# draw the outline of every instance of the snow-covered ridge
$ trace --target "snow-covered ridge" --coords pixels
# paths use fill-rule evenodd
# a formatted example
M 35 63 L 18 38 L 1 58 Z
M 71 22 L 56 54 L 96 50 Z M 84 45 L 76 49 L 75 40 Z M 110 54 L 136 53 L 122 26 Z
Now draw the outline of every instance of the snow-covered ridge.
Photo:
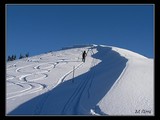
M 65 47 L 62 48 L 62 50 L 71 49 L 76 48 L 80 48 L 89 47 L 98 46 L 94 44 L 90 44 L 92 45 L 76 45 Z
M 153 84 L 154 77 L 153 70 L 153 59 L 149 59 L 137 53 L 124 49 L 116 47 L 103 45 L 97 45 L 93 44 L 91 45 L 75 45 L 71 47 L 67 47 L 62 50 L 39 55 L 27 58 L 9 62 L 7 63 L 6 72 L 6 114 L 9 115 L 154 115 Z M 87 52 L 86 62 L 83 64 L 81 54 L 85 49 Z

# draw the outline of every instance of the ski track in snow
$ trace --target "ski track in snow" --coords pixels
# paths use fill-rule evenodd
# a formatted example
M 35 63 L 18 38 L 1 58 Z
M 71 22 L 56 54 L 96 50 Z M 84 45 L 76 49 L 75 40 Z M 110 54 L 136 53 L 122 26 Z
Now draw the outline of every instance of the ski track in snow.
M 46 86 L 41 84 L 37 82 L 34 81 L 36 81 L 44 79 L 48 77 L 48 75 L 47 73 L 49 72 L 58 65 L 61 61 L 58 61 L 54 63 L 49 62 L 47 63 L 39 63 L 39 64 L 35 66 L 35 62 L 34 64 L 30 64 L 22 67 L 18 67 L 15 71 L 17 72 L 15 73 L 24 73 L 23 75 L 19 76 L 15 76 L 7 74 L 7 83 L 11 83 L 10 84 L 6 86 L 12 85 L 16 85 L 14 87 L 17 85 L 22 87 L 22 90 L 11 92 L 7 92 L 7 99 L 10 99 L 15 97 L 19 97 L 23 95 L 29 94 L 37 92 L 46 88 Z M 8 71 L 11 70 L 15 69 L 16 65 L 17 64 L 12 64 L 14 65 L 9 65 L 7 68 Z M 12 80 L 16 77 L 20 78 L 18 79 L 20 80 Z M 30 61 L 32 61 L 31 58 Z M 63 60 L 62 62 L 64 62 Z M 59 84 L 58 82 L 57 84 Z M 46 65 L 48 66 L 45 66 Z
M 73 71 L 77 69 L 84 64 L 83 62 L 79 64 L 73 69 L 72 69 L 61 77 L 58 81 L 55 86 L 54 86 L 49 90 L 48 91 L 47 95 L 46 93 L 45 96 L 44 95 L 42 99 L 41 99 L 36 107 L 35 111 L 34 109 L 34 114 L 37 115 L 39 115 L 41 112 L 43 108 L 43 107 L 45 104 L 50 94 L 49 91 L 51 90 L 58 85 L 64 82 L 65 78 L 72 73 L 73 73 Z M 67 102 L 65 105 L 62 111 L 62 113 L 67 110 L 64 109 L 66 109 L 66 107 L 67 107 L 68 110 L 69 106 L 68 108 L 67 106 L 70 104 L 70 101 L 70 99 L 75 98 L 74 95 L 74 93 L 69 100 L 68 102 L 69 102 L 68 104 Z M 62 60 L 63 62 L 65 61 L 63 60 Z M 83 86 L 84 85 L 80 86 L 83 87 Z M 76 90 L 75 93 L 77 93 Z M 79 57 L 78 58 L 79 60 Z
M 35 111 L 34 112 L 35 116 L 36 115 L 40 114 L 43 108 L 43 107 L 45 104 L 50 94 L 48 93 L 44 96 L 43 97 L 40 101 L 36 107 Z M 73 69 L 68 72 L 61 77 L 56 84 L 57 85 L 55 85 L 49 90 L 48 91 L 48 92 L 61 83 L 63 83 L 66 77 L 70 74 L 75 70 L 79 68 L 81 66 L 82 66 L 83 63 L 80 63 L 80 64 L 76 66 L 74 70 Z
M 95 74 L 95 71 L 91 71 L 91 74 L 90 72 L 82 82 L 81 80 L 81 82 L 73 93 L 64 106 L 62 110 L 61 114 L 68 114 L 68 112 L 72 112 L 72 114 L 78 114 L 78 109 L 80 105 L 80 100 L 81 102 L 82 97 L 81 97 L 84 91 L 87 87 L 86 88 L 87 84 L 89 86 L 87 90 L 88 92 L 88 98 L 89 96 L 89 92 L 91 85 L 92 82 Z M 92 58 L 92 62 L 90 68 L 90 69 L 95 66 L 95 59 Z M 92 49 L 91 50 L 91 54 L 93 55 L 94 53 Z M 73 111 L 70 111 L 71 110 Z M 74 113 L 75 112 L 77 113 Z
M 16 68 L 16 63 L 12 65 L 8 65 L 7 70 L 8 71 L 15 70 L 16 73 L 23 73 L 22 75 L 12 76 L 14 75 L 7 74 L 6 79 L 7 77 L 7 86 L 14 85 L 14 89 L 15 88 L 12 92 L 10 91 L 7 92 L 7 100 L 10 99 L 33 93 L 43 90 L 48 87 L 45 85 L 37 82 L 35 81 L 42 80 L 48 77 L 48 73 L 58 65 L 62 63 L 64 64 L 65 62 L 66 64 L 70 61 L 65 61 L 65 59 L 60 59 L 54 62 L 51 62 L 39 63 L 40 60 L 42 60 L 42 58 L 36 59 L 35 58 L 33 59 L 29 58 L 31 59 L 27 59 L 26 62 L 34 62 L 34 63 L 20 67 Z M 48 90 L 46 91 L 49 91 L 55 87 L 59 84 L 63 82 L 66 77 L 73 72 L 73 69 L 71 70 L 65 74 L 59 79 L 57 83 Z M 74 68 L 77 69 L 84 63 L 81 63 Z M 16 87 L 18 88 L 19 85 L 21 88 L 22 89 L 16 89 Z M 14 78 L 18 78 L 20 80 L 18 80 Z
M 37 64 L 39 65 L 34 65 L 38 62 L 36 60 L 36 63 L 27 65 L 22 67 L 18 67 L 15 71 L 17 72 L 15 73 L 26 73 L 17 77 L 19 77 L 19 81 L 13 82 L 14 81 L 9 81 L 9 79 L 14 79 L 13 75 L 7 78 L 7 82 L 10 82 L 14 84 L 14 85 L 18 85 L 22 87 L 23 89 L 18 91 L 10 92 L 7 95 L 7 99 L 10 99 L 15 97 L 19 97 L 23 95 L 29 94 L 37 92 L 46 88 L 46 86 L 37 82 L 34 81 L 36 81 L 44 79 L 48 77 L 48 75 L 47 73 L 49 72 L 57 66 L 58 64 L 66 62 L 66 63 L 70 61 L 65 61 L 65 59 L 61 60 L 62 61 L 57 61 L 53 63 L 52 62 L 42 63 Z M 81 97 L 85 89 L 87 88 L 88 96 L 89 98 L 90 94 L 90 91 L 89 91 L 94 77 L 95 71 L 91 71 L 86 77 L 84 81 L 81 81 L 77 88 L 73 93 L 64 106 L 62 112 L 62 114 L 67 114 L 72 108 L 72 112 L 75 111 L 78 113 L 78 109 L 80 101 L 81 101 Z M 39 102 L 37 105 L 35 111 L 34 109 L 34 114 L 40 114 L 45 104 L 45 102 L 50 94 L 48 93 L 39 101 Z M 66 73 L 58 80 L 56 84 L 49 89 L 46 89 L 47 93 L 48 92 L 51 90 L 58 85 L 64 82 L 65 78 L 72 73 L 73 73 L 73 69 L 72 69 Z M 92 62 L 90 68 L 90 69 L 95 66 L 95 62 L 96 60 L 92 58 Z M 76 66 L 74 70 L 78 69 L 79 67 L 83 65 L 83 62 Z M 92 56 L 94 53 L 91 47 L 88 51 L 90 50 Z M 30 62 L 35 62 L 35 59 L 31 59 L 27 61 Z M 13 67 L 12 64 L 11 66 Z

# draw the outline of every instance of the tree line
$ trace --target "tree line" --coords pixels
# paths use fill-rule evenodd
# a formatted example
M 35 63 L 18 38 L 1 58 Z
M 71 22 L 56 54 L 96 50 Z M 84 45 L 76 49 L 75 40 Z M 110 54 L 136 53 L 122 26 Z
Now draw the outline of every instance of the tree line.
M 12 61 L 16 60 L 16 55 L 11 55 L 13 56 L 8 56 L 7 62 L 8 61 Z M 24 58 L 29 57 L 29 53 L 27 53 L 24 55 L 20 54 L 19 59 L 20 59 Z

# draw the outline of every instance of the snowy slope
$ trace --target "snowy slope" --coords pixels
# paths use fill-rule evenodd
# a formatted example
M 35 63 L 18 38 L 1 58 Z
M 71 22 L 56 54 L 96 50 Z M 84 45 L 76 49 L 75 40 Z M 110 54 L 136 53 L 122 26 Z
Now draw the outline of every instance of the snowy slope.
M 154 115 L 154 90 L 153 59 L 149 59 L 141 55 L 131 51 L 116 47 L 101 45 L 79 45 L 71 47 L 61 49 L 62 50 L 39 55 L 10 62 L 7 62 L 6 71 L 6 114 L 9 115 Z M 87 52 L 87 56 L 85 64 L 81 61 L 81 54 L 85 49 Z

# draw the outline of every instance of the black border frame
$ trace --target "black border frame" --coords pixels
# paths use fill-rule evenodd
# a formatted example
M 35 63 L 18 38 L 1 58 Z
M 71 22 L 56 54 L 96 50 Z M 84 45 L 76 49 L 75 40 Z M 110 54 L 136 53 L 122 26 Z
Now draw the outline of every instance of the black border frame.
M 103 116 L 98 117 L 94 116 L 91 118 L 102 118 L 106 117 L 106 119 L 111 118 L 128 118 L 132 117 L 137 119 L 138 118 L 142 119 L 142 118 L 146 119 L 147 118 L 151 119 L 150 118 L 154 119 L 156 117 L 160 117 L 158 110 L 159 105 L 157 105 L 159 100 L 158 99 L 157 89 L 159 88 L 158 85 L 157 75 L 158 63 L 156 66 L 156 62 L 157 64 L 159 60 L 160 62 L 160 58 L 158 55 L 159 47 L 158 49 L 158 44 L 156 40 L 158 35 L 158 30 L 157 30 L 159 25 L 158 24 L 160 14 L 158 11 L 159 6 L 160 8 L 160 4 L 155 0 L 137 0 L 129 1 L 126 3 L 126 1 L 124 0 L 120 2 L 114 2 L 114 0 L 107 0 L 107 2 L 106 3 L 104 2 L 98 1 L 98 3 L 96 2 L 91 3 L 89 2 L 84 3 L 82 2 L 76 2 L 78 3 L 72 2 L 52 2 L 49 0 L 45 0 L 44 2 L 40 1 L 39 2 L 35 0 L 5 0 L 5 2 L 1 0 L 0 3 L 1 12 L 0 13 L 1 19 L 0 17 L 1 23 L 1 39 L 4 39 L 0 41 L 4 43 L 2 43 L 1 52 L 3 48 L 4 57 L 0 57 L 1 65 L 2 66 L 0 70 L 1 70 L 1 78 L 2 76 L 1 83 L 2 83 L 3 80 L 3 84 L 1 84 L 0 91 L 3 92 L 0 94 L 2 98 L 0 100 L 1 100 L 0 104 L 1 108 L 2 106 L 4 107 L 0 109 L 2 110 L 3 108 L 4 112 L 2 115 L 4 119 L 6 118 L 17 117 L 15 118 L 28 117 L 39 117 L 43 118 L 46 117 L 50 118 L 55 116 L 52 116 L 13 116 L 6 116 L 5 109 L 5 75 L 6 56 L 5 58 L 6 41 L 5 43 L 6 38 L 5 33 L 6 35 L 5 20 L 5 8 L 6 4 L 97 4 L 95 5 L 100 4 L 153 4 L 155 5 L 155 19 L 154 23 L 155 28 L 155 32 L 154 37 L 155 35 L 154 48 L 154 88 L 155 86 L 154 93 L 155 91 L 154 98 L 154 116 L 118 116 L 112 117 L 114 116 L 109 117 Z M 59 116 L 62 117 L 73 117 L 71 118 L 80 117 L 90 117 L 88 116 Z M 3 99 L 3 103 L 2 101 Z

